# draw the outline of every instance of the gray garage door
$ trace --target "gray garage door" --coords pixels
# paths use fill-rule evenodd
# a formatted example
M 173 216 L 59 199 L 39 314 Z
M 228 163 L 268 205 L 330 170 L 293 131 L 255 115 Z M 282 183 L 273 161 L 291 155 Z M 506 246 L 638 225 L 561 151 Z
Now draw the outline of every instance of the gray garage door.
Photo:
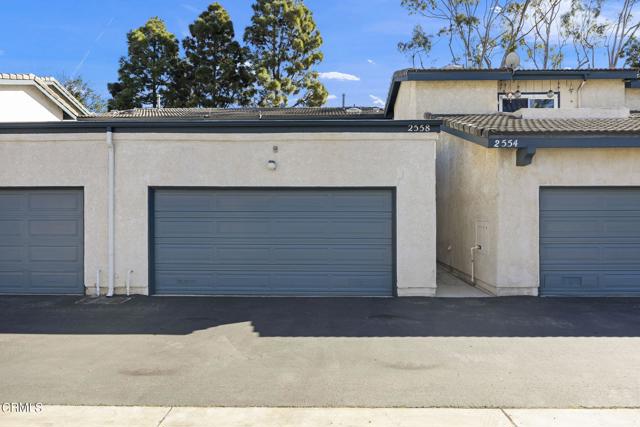
M 540 239 L 541 295 L 614 296 L 634 295 L 640 297 L 640 188 L 547 188 L 540 191 Z
M 0 294 L 80 294 L 84 293 L 83 276 L 83 191 L 75 189 L 63 190 L 46 189 L 36 190 L 0 189 Z
M 153 260 L 155 293 L 167 295 L 274 295 L 327 296 L 350 295 L 389 296 L 393 294 L 393 195 L 391 190 L 163 190 L 153 191 Z

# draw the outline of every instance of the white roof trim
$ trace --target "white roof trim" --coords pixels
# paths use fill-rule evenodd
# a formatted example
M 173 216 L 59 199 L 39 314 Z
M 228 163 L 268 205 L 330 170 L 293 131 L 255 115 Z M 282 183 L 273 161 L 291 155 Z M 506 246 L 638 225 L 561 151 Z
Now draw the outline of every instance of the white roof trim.
M 39 77 L 32 74 L 14 74 L 0 73 L 0 85 L 27 85 L 34 86 L 39 89 L 42 93 L 67 114 L 75 119 L 81 115 L 85 116 L 93 114 L 81 103 L 53 77 Z M 49 85 L 53 86 L 62 96 L 61 98 Z

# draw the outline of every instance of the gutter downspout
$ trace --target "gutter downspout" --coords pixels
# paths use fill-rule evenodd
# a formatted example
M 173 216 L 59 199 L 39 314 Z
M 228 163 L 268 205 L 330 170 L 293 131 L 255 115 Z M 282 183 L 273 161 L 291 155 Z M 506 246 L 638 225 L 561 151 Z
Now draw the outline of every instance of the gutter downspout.
M 581 91 L 586 84 L 587 83 L 587 79 L 586 75 L 587 74 L 583 75 L 583 80 L 577 90 L 577 108 L 581 108 Z
M 111 297 L 114 295 L 115 283 L 115 261 L 114 257 L 115 237 L 115 178 L 115 151 L 113 141 L 112 127 L 108 127 L 106 131 L 106 140 L 108 151 L 108 237 L 108 288 L 107 297 Z

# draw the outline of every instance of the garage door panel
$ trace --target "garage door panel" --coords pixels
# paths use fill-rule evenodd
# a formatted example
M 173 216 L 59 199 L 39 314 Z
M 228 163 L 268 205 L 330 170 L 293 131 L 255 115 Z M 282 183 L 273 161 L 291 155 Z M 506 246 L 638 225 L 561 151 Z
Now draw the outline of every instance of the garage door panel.
M 29 221 L 29 234 L 31 237 L 50 236 L 64 236 L 78 238 L 81 232 L 80 225 L 77 220 L 70 219 L 52 220 L 40 219 L 38 220 L 33 220 Z
M 0 293 L 49 294 L 80 294 L 84 293 L 83 273 L 83 190 L 59 189 L 0 189 Z
M 393 290 L 393 196 L 390 190 L 217 190 L 156 190 L 154 196 L 155 205 L 154 216 L 154 282 L 156 294 L 285 295 L 391 295 Z M 187 200 L 189 208 L 172 205 Z
M 640 295 L 640 228 L 640 189 L 607 187 L 603 188 L 543 188 L 540 195 L 540 239 L 541 295 Z

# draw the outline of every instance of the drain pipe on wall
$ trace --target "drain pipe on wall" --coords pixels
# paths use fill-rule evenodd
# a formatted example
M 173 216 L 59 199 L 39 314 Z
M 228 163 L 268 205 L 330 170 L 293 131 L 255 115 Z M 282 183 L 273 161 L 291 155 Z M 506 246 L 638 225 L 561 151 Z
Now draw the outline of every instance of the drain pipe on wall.
M 114 257 L 115 239 L 115 153 L 115 148 L 113 142 L 113 135 L 112 128 L 108 126 L 106 133 L 106 140 L 108 151 L 108 238 L 108 288 L 107 297 L 113 297 L 115 288 L 115 261 Z
M 483 246 L 479 245 L 476 245 L 470 248 L 471 258 L 471 282 L 474 286 L 476 284 L 475 281 L 475 251 L 477 250 L 481 250 Z

